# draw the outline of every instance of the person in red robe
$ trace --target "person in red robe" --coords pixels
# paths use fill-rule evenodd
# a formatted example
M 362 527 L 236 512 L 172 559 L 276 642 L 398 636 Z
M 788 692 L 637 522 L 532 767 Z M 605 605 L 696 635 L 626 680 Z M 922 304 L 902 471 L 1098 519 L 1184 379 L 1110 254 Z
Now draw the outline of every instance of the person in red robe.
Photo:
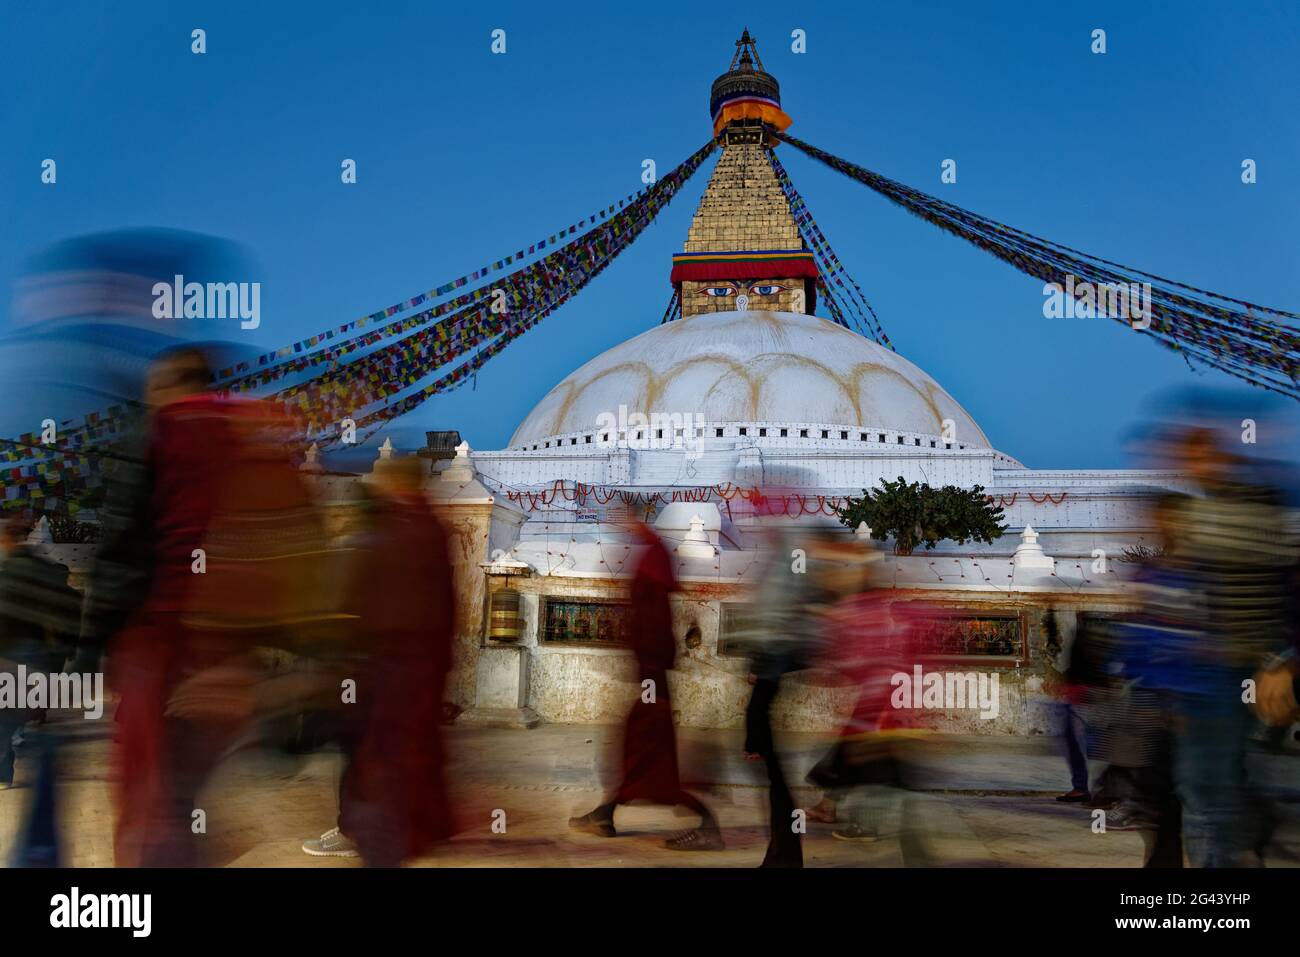
M 117 780 L 116 861 L 119 866 L 175 866 L 199 863 L 202 829 L 193 828 L 197 792 L 226 749 L 247 730 L 254 717 L 254 646 L 282 644 L 289 624 L 303 622 L 313 583 L 309 562 L 319 549 L 318 525 L 305 486 L 281 447 L 265 438 L 285 424 L 270 404 L 229 398 L 205 391 L 211 376 L 202 352 L 187 348 L 160 357 L 151 370 L 149 396 L 153 410 L 140 490 L 140 515 L 127 533 L 145 544 L 140 602 L 122 611 L 108 644 L 110 685 L 120 694 L 113 762 Z
M 455 619 L 455 593 L 447 534 L 422 493 L 422 459 L 408 457 L 379 462 L 365 560 L 354 605 L 360 613 L 358 641 L 366 655 L 357 678 L 356 714 L 347 737 L 348 763 L 341 783 L 338 827 L 303 846 L 314 856 L 361 856 L 368 865 L 393 867 L 427 852 L 456 832 L 445 773 L 447 758 L 441 730 L 444 691 L 451 666 Z
M 199 581 L 192 568 L 194 549 L 205 546 L 205 533 L 212 519 L 222 453 L 229 452 L 223 416 L 205 390 L 209 377 L 205 358 L 196 353 L 180 353 L 161 357 L 151 369 L 148 396 L 153 412 L 145 460 L 141 515 L 129 534 L 147 542 L 148 564 L 143 599 L 108 642 L 110 683 L 120 695 L 113 759 L 117 788 L 117 812 L 114 839 L 117 866 L 154 866 L 184 863 L 178 844 L 185 842 L 184 829 L 174 818 L 176 799 L 165 716 L 168 699 L 186 665 L 193 636 L 182 621 L 193 586 Z
M 835 822 L 839 803 L 854 798 L 857 805 L 848 822 L 831 832 L 837 840 L 865 843 L 878 841 L 880 823 L 891 802 L 902 802 L 899 839 L 905 866 L 925 866 L 931 860 L 917 803 L 909 792 L 916 787 L 918 758 L 928 733 L 919 706 L 898 706 L 896 677 L 910 676 L 920 659 L 920 629 L 930 616 L 942 613 L 918 602 L 897 601 L 880 577 L 878 566 L 866 566 L 877 570 L 866 579 L 864 589 L 839 601 L 824 615 L 830 642 L 824 664 L 845 676 L 858 691 L 853 711 L 841 729 L 836 743 L 808 775 L 808 781 L 826 789 L 822 802 L 810 810 L 810 819 Z
M 633 532 L 644 549 L 636 565 L 630 590 L 628 641 L 637 663 L 638 696 L 628 714 L 624 730 L 621 782 L 610 799 L 586 815 L 569 819 L 572 828 L 600 836 L 615 837 L 614 814 L 616 807 L 638 801 L 688 808 L 700 815 L 700 825 L 666 841 L 665 847 L 676 850 L 719 850 L 724 844 L 716 818 L 703 802 L 681 787 L 668 675 L 676 660 L 676 642 L 673 634 L 670 595 L 680 589 L 672 570 L 671 556 L 651 527 L 638 522 Z

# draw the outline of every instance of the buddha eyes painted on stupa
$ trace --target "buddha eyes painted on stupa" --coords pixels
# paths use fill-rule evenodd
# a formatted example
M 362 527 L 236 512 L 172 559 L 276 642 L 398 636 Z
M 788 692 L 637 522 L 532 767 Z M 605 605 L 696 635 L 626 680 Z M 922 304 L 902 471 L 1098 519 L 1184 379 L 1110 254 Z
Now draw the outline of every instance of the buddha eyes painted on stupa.
M 706 286 L 700 289 L 701 294 L 713 297 L 723 297 L 736 296 L 746 291 L 750 297 L 766 297 L 778 295 L 786 289 L 786 285 L 770 282 L 759 282 L 751 284 L 731 282 L 727 282 Z

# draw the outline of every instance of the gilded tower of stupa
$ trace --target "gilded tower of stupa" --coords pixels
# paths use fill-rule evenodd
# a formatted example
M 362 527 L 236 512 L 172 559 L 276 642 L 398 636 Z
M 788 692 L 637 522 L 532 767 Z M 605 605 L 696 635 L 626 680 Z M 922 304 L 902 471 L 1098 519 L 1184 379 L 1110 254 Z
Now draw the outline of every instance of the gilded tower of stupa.
M 671 280 L 680 293 L 683 318 L 709 312 L 755 309 L 811 314 L 815 306 L 816 266 L 810 251 L 806 249 L 788 203 L 765 152 L 776 145 L 769 128 L 784 130 L 792 121 L 781 109 L 779 85 L 774 77 L 764 70 L 755 41 L 746 30 L 737 42 L 730 68 L 712 84 L 710 115 L 722 153 L 696 211 L 682 253 L 674 256 Z

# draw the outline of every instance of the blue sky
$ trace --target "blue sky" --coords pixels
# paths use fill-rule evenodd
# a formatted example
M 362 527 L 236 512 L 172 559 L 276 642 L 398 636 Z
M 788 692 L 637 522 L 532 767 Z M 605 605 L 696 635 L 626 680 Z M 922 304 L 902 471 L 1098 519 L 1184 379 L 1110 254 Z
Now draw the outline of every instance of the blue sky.
M 167 226 L 227 237 L 251 251 L 262 286 L 262 327 L 230 336 L 270 349 L 385 306 L 499 258 L 637 189 L 645 157 L 665 172 L 708 139 L 707 92 L 748 25 L 781 89 L 794 134 L 836 154 L 1020 228 L 1156 273 L 1294 311 L 1300 308 L 1295 225 L 1300 208 L 1299 5 L 1202 3 L 846 4 L 735 3 L 634 5 L 370 3 L 160 2 L 5 4 L 0 39 L 0 287 L 8 291 L 30 255 L 66 236 L 132 226 Z M 1126 466 L 1125 437 L 1142 425 L 1145 396 L 1197 380 L 1179 358 L 1109 321 L 1043 319 L 1041 285 L 786 147 L 782 158 L 824 231 L 873 304 L 900 351 L 934 376 L 978 421 L 995 445 L 1034 467 Z M 395 442 L 411 444 L 427 428 L 458 428 L 476 448 L 501 448 L 532 405 L 570 370 L 605 349 L 659 322 L 669 295 L 668 272 L 708 173 L 707 166 L 640 240 L 577 298 L 484 367 L 475 385 L 434 399 L 397 424 Z M 41 185 L 40 162 L 57 158 L 58 185 Z M 358 184 L 340 184 L 342 159 L 358 161 Z M 1257 160 L 1258 184 L 1240 183 L 1242 159 Z M 492 29 L 507 30 L 507 55 L 490 53 Z M 1090 31 L 1106 29 L 1108 53 L 1090 53 Z M 189 52 L 194 27 L 207 30 L 207 54 Z M 957 160 L 958 183 L 940 184 L 940 163 Z M 790 32 L 806 30 L 807 54 L 791 53 Z M 10 320 L 6 291 L 0 329 Z

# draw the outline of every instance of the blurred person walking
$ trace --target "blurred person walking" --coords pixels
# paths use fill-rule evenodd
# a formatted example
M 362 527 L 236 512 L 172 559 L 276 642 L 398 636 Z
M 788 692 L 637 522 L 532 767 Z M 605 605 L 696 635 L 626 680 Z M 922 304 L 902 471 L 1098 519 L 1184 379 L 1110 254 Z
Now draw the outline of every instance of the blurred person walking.
M 1176 601 L 1184 627 L 1171 634 L 1181 641 L 1182 661 L 1169 677 L 1176 726 L 1173 748 L 1174 782 L 1184 810 L 1184 835 L 1190 860 L 1195 866 L 1224 867 L 1247 864 L 1256 826 L 1247 790 L 1245 756 L 1252 719 L 1244 699 L 1243 682 L 1290 643 L 1292 636 L 1288 613 L 1297 550 L 1288 535 L 1279 491 L 1251 478 L 1242 459 L 1229 454 L 1210 428 L 1188 428 L 1176 444 L 1177 463 L 1196 485 L 1197 494 L 1187 497 L 1177 514 L 1177 532 L 1170 563 L 1188 582 Z
M 1044 621 L 1049 646 L 1059 650 L 1056 657 L 1058 678 L 1049 679 L 1048 690 L 1058 700 L 1062 723 L 1062 740 L 1070 775 L 1070 790 L 1057 796 L 1056 801 L 1063 803 L 1088 803 L 1092 796 L 1088 761 L 1087 726 L 1083 708 L 1087 685 L 1079 683 L 1080 665 L 1086 657 L 1086 644 L 1078 642 L 1078 655 L 1075 654 L 1078 629 L 1062 630 L 1058 614 L 1050 608 Z
M 346 766 L 340 787 L 338 826 L 302 847 L 313 856 L 361 856 L 368 866 L 393 867 L 424 854 L 453 835 L 455 826 L 446 777 L 447 751 L 441 730 L 444 692 L 452 663 L 452 645 L 455 632 L 455 594 L 448 535 L 423 494 L 423 459 L 410 456 L 377 462 L 368 530 L 359 545 L 364 558 L 351 605 L 358 614 L 356 643 L 365 653 L 357 662 L 355 711 L 345 734 Z
M 1184 859 L 1182 809 L 1175 789 L 1172 761 L 1176 720 L 1173 695 L 1187 662 L 1187 646 L 1201 641 L 1201 626 L 1188 620 L 1185 602 L 1195 593 L 1195 585 L 1175 558 L 1181 511 L 1188 500 L 1184 494 L 1167 494 L 1157 501 L 1151 513 L 1158 544 L 1140 557 L 1132 586 L 1138 607 L 1135 613 L 1120 617 L 1113 631 L 1114 675 L 1125 693 L 1118 700 L 1123 706 L 1108 731 L 1118 752 L 1112 758 L 1115 775 L 1125 777 L 1129 787 L 1117 806 L 1106 813 L 1107 830 L 1142 830 L 1146 851 L 1146 868 L 1182 868 Z
M 837 840 L 867 844 L 881 839 L 885 817 L 892 808 L 898 807 L 898 839 L 905 866 L 927 866 L 931 859 L 920 818 L 910 791 L 915 788 L 917 751 L 927 733 L 919 721 L 921 712 L 915 707 L 898 706 L 895 696 L 900 674 L 910 678 L 919 662 L 918 627 L 927 614 L 913 603 L 897 603 L 879 577 L 881 553 L 870 551 L 851 586 L 841 590 L 844 596 L 825 613 L 827 640 L 822 664 L 843 674 L 858 691 L 854 706 L 833 747 L 809 774 L 809 781 L 824 787 L 842 808 L 846 822 L 831 832 Z M 849 558 L 862 562 L 861 554 Z
M 197 793 L 228 747 L 241 738 L 254 719 L 258 669 L 253 649 L 292 641 L 289 630 L 306 620 L 316 596 L 312 562 L 320 553 L 320 533 L 306 490 L 276 437 L 286 425 L 277 412 L 263 402 L 229 399 L 204 391 L 212 376 L 203 352 L 186 347 L 161 355 L 151 368 L 149 393 L 152 415 L 134 525 L 126 533 L 143 537 L 134 550 L 148 563 L 130 576 L 140 579 L 137 607 L 122 608 L 103 603 L 103 588 L 92 581 L 97 610 L 108 622 L 91 621 L 83 632 L 97 636 L 122 622 L 109 641 L 110 678 L 121 696 L 114 764 L 118 777 L 118 814 L 114 847 L 119 865 L 172 866 L 196 864 L 200 859 L 199 829 L 191 828 Z
M 839 598 L 842 581 L 835 573 L 840 539 L 819 530 L 792 530 L 777 524 L 769 529 L 763 567 L 757 579 L 753 629 L 736 642 L 749 653 L 752 690 L 746 711 L 744 754 L 747 760 L 764 763 L 769 785 L 769 842 L 761 867 L 803 867 L 801 831 L 792 794 L 774 740 L 771 710 L 786 675 L 808 668 L 816 660 L 826 636 L 824 614 Z M 784 520 L 768 501 L 758 503 L 761 512 L 771 515 L 777 523 Z
M 644 802 L 686 808 L 700 815 L 700 825 L 665 841 L 668 849 L 687 851 L 721 850 L 724 844 L 719 825 L 710 808 L 681 786 L 668 675 L 675 663 L 677 647 L 673 633 L 670 595 L 679 589 L 668 550 L 653 529 L 639 521 L 632 530 L 642 549 L 631 582 L 628 640 L 637 661 L 638 696 L 628 714 L 624 728 L 621 781 L 610 799 L 586 814 L 569 820 L 571 828 L 604 837 L 615 837 L 614 814 L 618 805 Z
M 59 673 L 74 643 L 80 614 L 81 596 L 68 585 L 69 572 L 66 566 L 50 560 L 26 542 L 34 523 L 32 517 L 24 512 L 0 513 L 0 669 L 17 685 L 20 666 L 29 674 L 53 675 Z M 0 701 L 0 789 L 11 787 L 15 778 L 16 752 L 14 739 L 27 722 L 44 716 L 42 711 L 14 707 Z

